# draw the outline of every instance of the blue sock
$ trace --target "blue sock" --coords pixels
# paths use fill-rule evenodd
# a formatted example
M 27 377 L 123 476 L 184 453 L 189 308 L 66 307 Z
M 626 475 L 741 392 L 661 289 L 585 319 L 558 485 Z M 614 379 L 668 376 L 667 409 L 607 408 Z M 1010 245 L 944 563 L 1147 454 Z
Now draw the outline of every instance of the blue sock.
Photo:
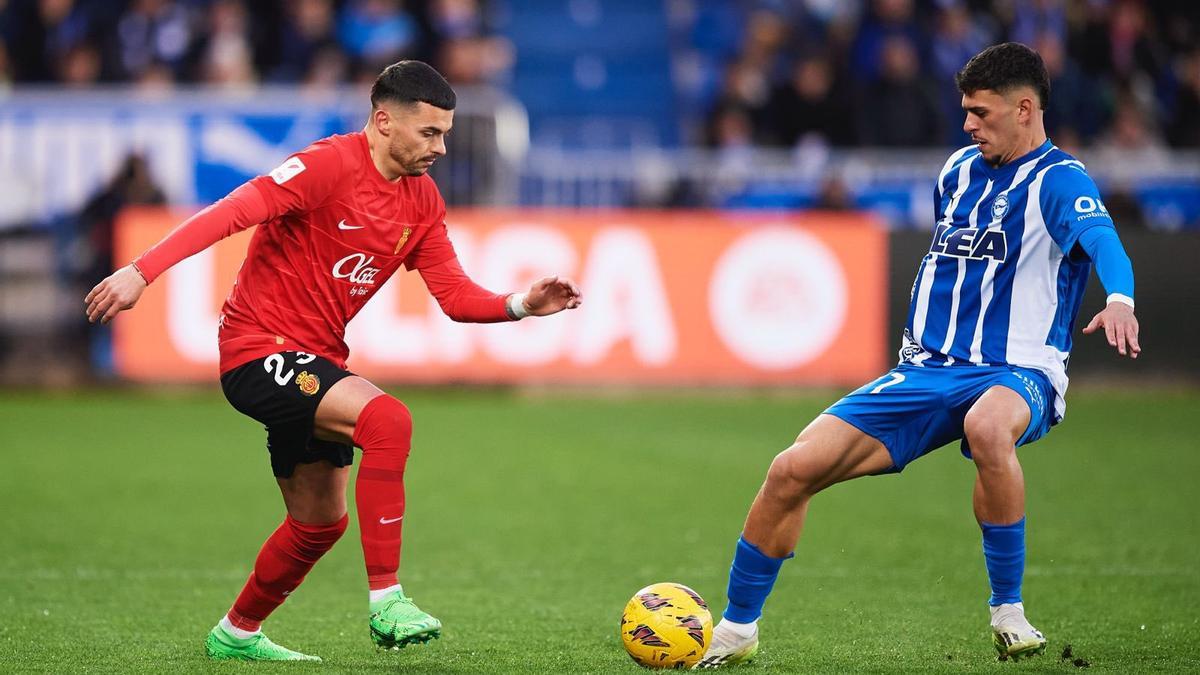
M 723 614 L 724 618 L 739 623 L 749 623 L 758 619 L 762 613 L 762 608 L 775 582 L 784 561 L 795 554 L 790 554 L 784 558 L 775 558 L 765 555 L 754 545 L 739 536 L 730 573 L 727 595 L 729 602 Z
M 1017 522 L 1009 525 L 997 525 L 981 522 L 984 555 L 992 592 L 989 602 L 990 606 L 1021 602 L 1021 594 L 1025 557 L 1025 517 Z

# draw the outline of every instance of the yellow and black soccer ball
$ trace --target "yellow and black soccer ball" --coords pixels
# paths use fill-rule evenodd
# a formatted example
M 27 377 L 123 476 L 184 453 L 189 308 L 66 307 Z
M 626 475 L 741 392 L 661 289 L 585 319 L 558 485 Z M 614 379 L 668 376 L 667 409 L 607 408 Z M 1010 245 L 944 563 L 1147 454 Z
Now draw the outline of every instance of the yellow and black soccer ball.
M 622 615 L 620 631 L 623 644 L 627 652 L 638 664 L 653 669 L 676 668 L 690 668 L 703 657 L 712 637 L 712 618 L 707 605 L 701 596 L 689 587 L 676 583 L 665 582 L 651 585 L 639 590 L 627 604 Z

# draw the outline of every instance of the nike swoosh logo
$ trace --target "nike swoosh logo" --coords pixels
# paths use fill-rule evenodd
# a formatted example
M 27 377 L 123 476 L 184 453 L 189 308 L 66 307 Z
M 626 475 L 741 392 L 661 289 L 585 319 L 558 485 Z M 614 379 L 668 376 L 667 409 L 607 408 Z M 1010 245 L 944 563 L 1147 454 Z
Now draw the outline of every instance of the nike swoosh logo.
M 357 226 L 347 225 L 344 219 L 338 223 L 338 229 L 343 230 L 352 230 L 361 229 L 366 226 Z
M 379 523 L 384 525 L 394 523 L 402 520 L 403 516 L 400 517 L 389 519 L 382 517 L 379 518 Z

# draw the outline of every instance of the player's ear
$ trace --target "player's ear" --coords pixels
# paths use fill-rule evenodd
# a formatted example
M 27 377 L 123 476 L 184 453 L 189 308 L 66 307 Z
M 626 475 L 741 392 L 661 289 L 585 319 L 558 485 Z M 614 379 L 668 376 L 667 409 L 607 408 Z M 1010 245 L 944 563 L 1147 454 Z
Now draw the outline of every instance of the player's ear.
M 1019 102 L 1018 119 L 1022 124 L 1026 124 L 1030 122 L 1032 118 L 1036 104 L 1034 100 L 1028 96 L 1022 96 Z
M 371 122 L 374 126 L 377 132 L 384 136 L 390 135 L 391 127 L 391 117 L 382 105 L 373 109 L 371 113 Z

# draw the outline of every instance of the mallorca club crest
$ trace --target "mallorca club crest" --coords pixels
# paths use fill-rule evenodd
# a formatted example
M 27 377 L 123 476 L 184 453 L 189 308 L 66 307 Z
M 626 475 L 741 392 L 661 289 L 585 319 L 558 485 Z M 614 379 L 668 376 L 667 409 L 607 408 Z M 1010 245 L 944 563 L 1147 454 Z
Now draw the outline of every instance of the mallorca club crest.
M 320 387 L 320 380 L 316 374 L 311 374 L 306 371 L 302 371 L 297 377 L 295 382 L 299 387 L 301 392 L 307 396 L 311 396 L 317 393 Z
M 401 238 L 398 241 L 394 250 L 394 255 L 398 254 L 410 237 L 413 228 L 410 226 L 405 226 L 403 230 Z
M 1001 193 L 996 198 L 992 205 L 991 210 L 993 221 L 998 221 L 1002 219 L 1009 209 L 1009 200 L 1006 193 Z

